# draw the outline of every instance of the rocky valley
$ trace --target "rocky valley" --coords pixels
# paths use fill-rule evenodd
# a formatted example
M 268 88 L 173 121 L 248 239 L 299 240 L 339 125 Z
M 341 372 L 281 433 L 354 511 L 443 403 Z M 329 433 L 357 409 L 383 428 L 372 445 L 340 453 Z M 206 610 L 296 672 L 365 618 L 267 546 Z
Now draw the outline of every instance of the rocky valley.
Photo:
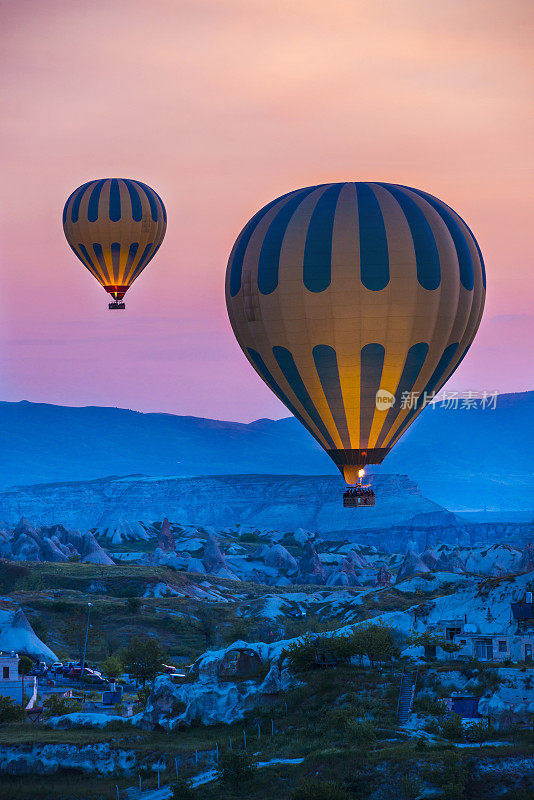
M 112 797 L 111 775 L 121 796 L 163 800 L 185 781 L 199 800 L 235 795 L 223 769 L 235 754 L 253 770 L 243 784 L 249 797 L 264 797 L 266 782 L 284 797 L 288 782 L 313 793 L 310 775 L 321 776 L 337 797 L 381 799 L 401 778 L 405 800 L 426 792 L 437 797 L 449 774 L 452 752 L 464 770 L 458 779 L 463 798 L 471 785 L 486 798 L 527 797 L 534 780 L 531 735 L 534 708 L 533 631 L 529 626 L 534 570 L 531 526 L 525 523 L 471 523 L 426 501 L 409 479 L 386 477 L 381 490 L 417 513 L 380 528 L 342 529 L 338 521 L 322 530 L 312 526 L 190 523 L 190 519 L 121 517 L 114 508 L 121 481 L 114 479 L 91 484 L 37 487 L 23 498 L 51 498 L 42 522 L 28 501 L 29 517 L 6 523 L 0 537 L 0 647 L 48 664 L 81 659 L 87 634 L 87 664 L 104 671 L 112 658 L 129 664 L 128 649 L 157 641 L 165 664 L 145 688 L 122 666 L 123 702 L 110 708 L 103 705 L 103 692 L 56 675 L 52 683 L 74 696 L 48 708 L 47 677 L 38 677 L 38 723 L 20 722 L 0 726 L 0 772 L 13 797 L 45 798 L 35 780 L 40 774 L 60 799 L 73 796 L 68 776 L 74 776 L 79 798 Z M 131 478 L 124 481 L 123 506 L 147 508 L 147 485 L 155 491 L 148 508 L 186 508 L 182 486 L 200 491 L 198 479 L 173 479 L 164 483 Z M 235 490 L 235 478 L 213 478 L 203 482 L 201 492 L 227 493 L 227 501 L 208 518 L 242 512 L 250 500 Z M 296 503 L 299 481 L 260 477 L 255 485 L 271 498 L 262 511 L 273 524 L 283 491 Z M 319 505 L 337 480 L 318 477 L 312 481 Z M 105 496 L 110 504 L 96 525 L 92 509 Z M 70 526 L 85 512 L 92 525 L 77 531 Z M 398 761 L 409 764 L 409 781 L 399 770 Z M 408 707 L 402 704 L 406 685 L 412 688 Z M 68 505 L 66 492 L 80 491 Z M 513 794 L 501 793 L 503 781 Z

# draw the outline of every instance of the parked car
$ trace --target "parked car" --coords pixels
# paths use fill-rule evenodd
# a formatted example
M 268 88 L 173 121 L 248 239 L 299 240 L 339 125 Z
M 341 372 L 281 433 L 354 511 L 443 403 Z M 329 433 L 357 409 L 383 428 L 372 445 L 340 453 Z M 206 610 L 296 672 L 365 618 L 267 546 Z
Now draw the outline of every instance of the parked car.
M 82 673 L 82 669 L 81 665 L 73 665 L 71 669 L 69 670 L 68 675 L 71 678 L 80 678 Z M 93 671 L 89 667 L 85 667 L 83 671 L 84 676 L 93 675 Z
M 57 661 L 52 664 L 49 669 L 53 672 L 57 672 L 62 671 L 64 666 L 63 662 Z
M 76 667 L 74 666 L 69 669 L 66 675 L 70 678 L 78 679 L 81 675 L 81 667 Z
M 48 668 L 45 662 L 38 662 L 32 669 L 29 674 L 33 676 L 44 676 L 48 672 Z
M 100 676 L 95 674 L 89 674 L 85 673 L 82 679 L 82 682 L 93 687 L 104 688 L 107 690 L 109 689 L 109 685 L 108 681 L 104 679 Z

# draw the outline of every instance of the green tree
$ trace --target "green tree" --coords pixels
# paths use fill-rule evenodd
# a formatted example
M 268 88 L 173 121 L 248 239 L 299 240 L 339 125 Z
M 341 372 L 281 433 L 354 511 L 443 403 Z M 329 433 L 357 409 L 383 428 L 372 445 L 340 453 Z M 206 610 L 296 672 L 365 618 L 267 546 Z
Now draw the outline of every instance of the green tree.
M 291 643 L 285 650 L 284 654 L 290 669 L 293 672 L 310 669 L 315 665 L 315 654 L 318 646 L 324 645 L 321 637 L 313 637 L 309 634 L 305 634 L 300 641 Z
M 112 679 L 116 679 L 120 677 L 124 672 L 124 668 L 120 660 L 115 656 L 108 656 L 102 664 L 102 672 L 105 677 Z
M 424 631 L 422 634 L 412 635 L 408 640 L 408 644 L 412 646 L 421 646 L 426 648 L 431 647 L 438 647 L 449 654 L 449 660 L 452 660 L 452 655 L 460 650 L 461 646 L 434 633 Z
M 164 652 L 156 640 L 147 636 L 139 636 L 132 639 L 126 649 L 122 660 L 125 669 L 129 675 L 145 686 L 146 682 L 153 682 L 162 669 L 165 656 Z
M 395 645 L 393 637 L 393 630 L 388 626 L 373 624 L 359 629 L 355 629 L 355 632 L 362 637 L 362 647 L 373 669 L 376 662 L 383 663 L 391 660 L 399 656 L 399 648 Z
M 461 650 L 461 646 L 449 640 L 445 640 L 440 646 L 442 650 L 449 654 L 449 660 L 453 660 L 452 659 L 453 654 Z
M 25 717 L 25 710 L 10 697 L 0 696 L 0 724 L 3 724 L 22 721 Z
M 18 674 L 26 676 L 33 670 L 34 664 L 33 660 L 29 657 L 23 654 L 19 655 L 18 670 Z

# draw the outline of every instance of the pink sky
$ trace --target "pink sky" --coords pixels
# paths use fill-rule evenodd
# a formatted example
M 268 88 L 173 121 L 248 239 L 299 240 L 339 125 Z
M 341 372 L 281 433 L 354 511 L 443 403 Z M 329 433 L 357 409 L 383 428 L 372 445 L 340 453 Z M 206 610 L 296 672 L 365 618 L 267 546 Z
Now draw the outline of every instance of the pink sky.
M 531 347 L 534 331 L 532 249 L 532 64 L 533 6 L 530 0 L 393 0 L 373 3 L 368 0 L 137 0 L 4 0 L 1 86 L 0 399 L 79 405 L 96 404 L 245 421 L 288 414 L 246 363 L 228 325 L 224 299 L 224 277 L 228 253 L 243 223 L 262 205 L 291 188 L 338 180 L 385 180 L 424 188 L 451 204 L 471 225 L 485 256 L 489 281 L 485 318 L 470 353 L 447 387 L 453 389 L 514 391 L 534 388 Z M 152 185 L 164 199 L 170 223 L 160 253 L 127 295 L 127 313 L 107 312 L 108 297 L 68 249 L 61 226 L 61 210 L 68 194 L 85 180 L 109 176 L 138 178 Z

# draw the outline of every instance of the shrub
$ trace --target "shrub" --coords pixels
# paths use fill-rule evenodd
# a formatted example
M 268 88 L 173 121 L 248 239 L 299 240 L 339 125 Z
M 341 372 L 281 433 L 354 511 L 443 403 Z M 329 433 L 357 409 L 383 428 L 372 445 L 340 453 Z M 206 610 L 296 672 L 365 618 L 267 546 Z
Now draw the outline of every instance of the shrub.
M 418 737 L 415 745 L 415 749 L 418 751 L 423 751 L 423 752 L 429 749 L 429 745 L 426 739 L 421 736 L 419 737 Z
M 428 733 L 434 734 L 438 734 L 441 732 L 441 728 L 437 721 L 431 718 L 424 726 L 424 730 Z
M 127 609 L 130 613 L 135 614 L 139 612 L 141 605 L 141 599 L 138 597 L 128 597 L 125 604 Z
M 488 725 L 487 720 L 483 719 L 472 723 L 471 723 L 464 728 L 464 734 L 466 741 L 479 743 L 488 740 L 493 735 L 493 729 Z
M 340 784 L 332 781 L 323 781 L 312 779 L 305 779 L 299 786 L 295 788 L 291 796 L 291 800 L 349 800 L 349 794 Z
M 446 712 L 446 707 L 441 701 L 431 697 L 430 695 L 421 695 L 413 700 L 413 711 L 420 713 L 435 716 L 443 716 Z
M 350 796 L 358 799 L 358 800 L 369 797 L 375 786 L 378 773 L 376 770 L 369 771 L 369 770 L 357 765 L 345 778 L 345 783 Z
M 25 717 L 25 712 L 24 708 L 9 697 L 0 696 L 0 724 L 3 724 L 22 721 Z
M 484 691 L 490 691 L 495 692 L 502 683 L 502 679 L 498 673 L 497 670 L 489 668 L 480 670 L 477 678 L 479 686 L 483 688 Z
M 139 689 L 137 693 L 138 702 L 145 708 L 148 698 L 151 693 L 150 689 L 148 687 L 144 687 Z
M 422 782 L 416 774 L 408 772 L 409 773 L 402 773 L 396 776 L 394 788 L 391 795 L 399 800 L 417 800 L 420 796 L 422 792 Z
M 243 783 L 251 780 L 254 776 L 256 768 L 256 763 L 246 751 L 225 752 L 219 759 L 218 768 L 218 775 L 219 779 L 237 789 Z
M 457 752 L 453 751 L 448 753 L 444 754 L 442 762 L 428 771 L 427 776 L 429 780 L 443 790 L 443 797 L 449 800 L 460 800 L 465 797 L 467 786 L 473 771 L 471 763 Z
M 377 737 L 374 724 L 370 721 L 354 720 L 347 724 L 347 739 L 351 741 L 361 749 L 365 750 L 374 745 Z
M 354 744 L 360 748 L 365 749 L 376 741 L 376 735 L 374 721 L 367 719 L 358 719 L 359 713 L 366 713 L 362 703 L 362 708 L 349 707 L 337 708 L 330 712 L 327 719 L 328 727 L 337 733 L 341 735 L 346 743 Z M 318 724 L 318 734 L 321 735 L 325 733 L 325 722 L 324 718 Z M 368 708 L 373 704 L 367 703 Z
M 31 570 L 26 566 L 16 563 L 12 563 L 2 559 L 1 561 L 0 584 L 0 592 L 4 594 L 8 593 L 15 589 L 24 579 L 29 579 L 31 575 Z
M 227 632 L 224 637 L 225 641 L 229 643 L 232 643 L 239 640 L 251 641 L 249 626 L 249 624 L 245 618 L 236 616 L 232 619 Z
M 52 717 L 61 716 L 79 711 L 81 707 L 79 702 L 73 698 L 68 698 L 55 695 L 53 695 L 43 703 L 43 718 L 47 719 Z
M 181 777 L 171 784 L 171 796 L 172 800 L 195 800 L 197 795 L 190 781 L 185 778 Z
M 464 736 L 464 731 L 461 718 L 459 714 L 453 713 L 446 716 L 441 723 L 440 729 L 443 736 L 448 739 L 455 741 L 463 740 Z

